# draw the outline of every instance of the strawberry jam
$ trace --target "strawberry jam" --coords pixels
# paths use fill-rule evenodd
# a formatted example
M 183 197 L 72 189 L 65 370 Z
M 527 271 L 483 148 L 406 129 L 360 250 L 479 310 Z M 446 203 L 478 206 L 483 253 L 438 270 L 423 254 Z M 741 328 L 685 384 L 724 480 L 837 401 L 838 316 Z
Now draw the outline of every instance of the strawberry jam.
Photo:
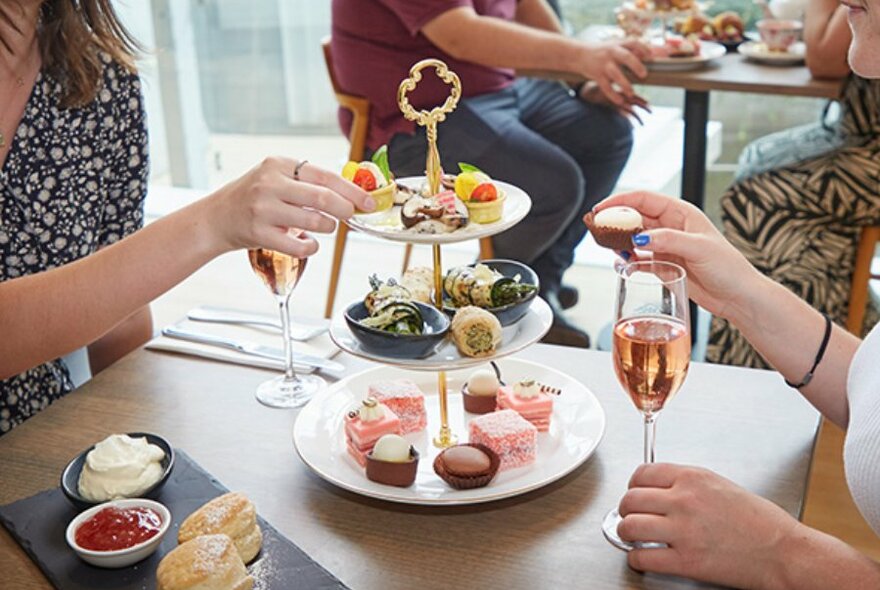
M 160 517 L 154 510 L 144 507 L 118 508 L 109 507 L 98 512 L 79 526 L 75 534 L 75 542 L 82 548 L 94 551 L 114 551 L 128 548 L 144 542 L 158 534 L 162 523 Z

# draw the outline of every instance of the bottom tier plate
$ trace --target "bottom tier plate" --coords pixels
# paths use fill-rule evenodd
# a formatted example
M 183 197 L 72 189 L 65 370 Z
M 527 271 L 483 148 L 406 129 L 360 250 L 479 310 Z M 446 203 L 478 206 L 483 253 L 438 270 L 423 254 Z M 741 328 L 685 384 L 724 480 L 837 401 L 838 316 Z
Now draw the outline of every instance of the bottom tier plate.
M 487 487 L 470 490 L 453 490 L 433 472 L 432 464 L 439 451 L 431 442 L 440 427 L 437 375 L 423 372 L 412 372 L 390 367 L 378 367 L 351 376 L 320 393 L 301 411 L 294 426 L 293 437 L 295 448 L 306 465 L 328 482 L 358 494 L 394 502 L 424 505 L 460 505 L 487 502 L 515 496 L 540 488 L 568 474 L 588 459 L 598 446 L 605 430 L 605 414 L 597 399 L 584 385 L 562 372 L 520 359 L 507 359 L 497 363 L 506 382 L 511 383 L 525 379 L 532 379 L 563 390 L 555 399 L 550 431 L 538 434 L 537 461 L 530 466 L 501 472 Z M 374 483 L 367 479 L 362 468 L 347 454 L 343 430 L 343 417 L 364 398 L 370 384 L 380 380 L 406 378 L 415 382 L 425 393 L 428 426 L 425 431 L 409 434 L 407 438 L 421 454 L 416 481 L 410 488 L 400 488 Z M 463 411 L 460 389 L 472 370 L 448 372 L 449 410 L 450 426 L 461 442 L 467 442 L 467 421 L 476 416 Z

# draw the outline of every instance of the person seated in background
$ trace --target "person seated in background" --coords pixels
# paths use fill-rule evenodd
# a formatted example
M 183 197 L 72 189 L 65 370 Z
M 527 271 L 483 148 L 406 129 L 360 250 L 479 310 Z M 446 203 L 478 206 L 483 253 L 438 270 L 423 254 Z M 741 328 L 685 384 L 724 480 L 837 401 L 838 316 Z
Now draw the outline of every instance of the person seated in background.
M 820 122 L 767 136 L 748 146 L 742 155 L 736 181 L 721 199 L 724 235 L 757 269 L 787 287 L 838 323 L 845 323 L 857 245 L 862 227 L 880 223 L 880 195 L 877 190 L 880 177 L 880 81 L 851 75 L 845 56 L 852 36 L 847 21 L 847 7 L 836 0 L 811 0 L 806 11 L 804 34 L 807 64 L 814 77 L 834 79 L 848 77 L 835 118 L 826 110 Z M 721 316 L 712 319 L 707 356 L 708 361 L 756 367 L 768 366 L 743 335 Z M 876 310 L 869 306 L 865 328 L 870 328 L 877 320 Z
M 632 130 L 626 115 L 647 104 L 636 94 L 628 76 L 644 77 L 647 48 L 635 41 L 585 43 L 563 36 L 559 19 L 545 0 L 332 0 L 332 48 L 337 78 L 344 91 L 365 97 L 371 102 L 368 150 L 388 144 L 391 169 L 398 176 L 424 174 L 426 146 L 425 132 L 401 116 L 396 99 L 397 88 L 417 60 L 432 57 L 444 60 L 461 78 L 464 99 L 440 127 L 437 141 L 442 161 L 448 169 L 460 162 L 473 164 L 494 178 L 522 187 L 532 198 L 532 211 L 518 226 L 493 238 L 495 256 L 528 263 L 539 275 L 542 295 L 552 306 L 555 320 L 545 342 L 589 347 L 589 335 L 566 320 L 562 310 L 577 304 L 578 291 L 561 283 L 566 270 L 572 263 L 574 250 L 587 232 L 579 219 L 613 188 L 632 148 Z M 432 107 L 444 101 L 450 91 L 430 72 L 410 99 L 415 108 Z M 514 69 L 560 71 L 592 80 L 575 91 L 557 81 L 515 77 Z M 341 125 L 346 132 L 351 122 L 341 109 Z
M 136 43 L 119 21 L 109 0 L 23 0 L 0 3 L 0 336 L 0 436 L 73 389 L 68 368 L 60 356 L 86 346 L 94 374 L 151 338 L 152 326 L 148 303 L 216 256 L 238 248 L 265 247 L 296 256 L 312 255 L 318 244 L 309 235 L 289 236 L 287 227 L 327 233 L 335 230 L 334 218 L 348 218 L 356 206 L 370 210 L 376 206 L 364 191 L 332 174 L 300 161 L 272 158 L 211 195 L 141 229 L 148 174 L 148 144 L 140 82 L 135 67 Z

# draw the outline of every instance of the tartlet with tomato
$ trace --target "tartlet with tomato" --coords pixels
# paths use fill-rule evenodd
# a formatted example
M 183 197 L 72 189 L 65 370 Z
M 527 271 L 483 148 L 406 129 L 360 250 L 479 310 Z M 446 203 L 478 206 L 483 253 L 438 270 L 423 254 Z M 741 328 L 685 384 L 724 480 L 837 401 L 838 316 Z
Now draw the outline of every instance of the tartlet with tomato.
M 352 182 L 370 194 L 376 202 L 376 207 L 373 212 L 378 212 L 388 210 L 394 205 L 397 188 L 388 163 L 387 147 L 383 145 L 373 155 L 370 161 L 355 162 L 351 161 L 347 162 L 342 170 L 342 177 Z
M 455 177 L 454 186 L 455 193 L 464 203 L 468 210 L 471 220 L 477 223 L 484 224 L 492 223 L 500 220 L 503 212 L 503 206 L 506 196 L 502 189 L 486 174 L 475 166 L 464 163 L 459 163 L 460 173 Z

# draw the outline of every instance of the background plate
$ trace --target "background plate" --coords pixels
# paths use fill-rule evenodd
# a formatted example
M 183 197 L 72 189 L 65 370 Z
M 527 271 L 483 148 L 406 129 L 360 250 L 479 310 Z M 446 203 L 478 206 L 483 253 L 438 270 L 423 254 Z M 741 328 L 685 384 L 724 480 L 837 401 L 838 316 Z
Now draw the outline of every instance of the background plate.
M 294 427 L 293 437 L 295 448 L 306 465 L 325 480 L 349 491 L 387 501 L 428 506 L 474 504 L 502 499 L 532 491 L 565 476 L 587 460 L 597 448 L 605 430 L 605 414 L 596 397 L 583 385 L 568 375 L 541 365 L 517 359 L 509 359 L 498 363 L 505 381 L 512 382 L 528 378 L 562 389 L 562 394 L 555 398 L 550 432 L 538 434 L 537 462 L 530 466 L 500 472 L 488 486 L 472 490 L 453 490 L 433 472 L 433 461 L 439 451 L 430 441 L 439 429 L 439 398 L 436 392 L 436 376 L 424 373 L 416 374 L 389 367 L 379 367 L 352 376 L 319 393 L 299 414 Z M 429 424 L 426 430 L 406 436 L 421 454 L 416 481 L 410 488 L 398 488 L 368 481 L 363 470 L 347 452 L 343 429 L 343 416 L 361 402 L 370 384 L 380 379 L 410 378 L 424 391 Z M 467 422 L 476 415 L 463 412 L 460 389 L 471 370 L 448 373 L 450 426 L 461 442 L 467 442 Z
M 394 206 L 389 210 L 378 213 L 355 215 L 347 223 L 353 229 L 375 236 L 394 241 L 424 244 L 439 244 L 453 243 L 495 235 L 515 225 L 527 215 L 531 207 L 531 199 L 522 189 L 504 182 L 493 180 L 495 184 L 505 192 L 506 196 L 502 217 L 499 221 L 488 224 L 469 223 L 466 227 L 445 234 L 421 234 L 405 228 L 400 221 L 400 206 Z M 400 178 L 397 182 L 418 190 L 425 180 L 424 176 Z
M 803 42 L 797 42 L 791 46 L 787 52 L 772 52 L 767 50 L 763 43 L 756 41 L 749 41 L 742 44 L 738 47 L 738 52 L 750 60 L 767 65 L 788 66 L 799 65 L 805 61 L 805 46 Z
M 701 41 L 701 51 L 700 55 L 692 57 L 681 57 L 655 58 L 645 63 L 649 70 L 656 71 L 681 71 L 696 70 L 705 67 L 708 63 L 725 55 L 727 51 L 725 47 L 719 43 L 708 41 Z

